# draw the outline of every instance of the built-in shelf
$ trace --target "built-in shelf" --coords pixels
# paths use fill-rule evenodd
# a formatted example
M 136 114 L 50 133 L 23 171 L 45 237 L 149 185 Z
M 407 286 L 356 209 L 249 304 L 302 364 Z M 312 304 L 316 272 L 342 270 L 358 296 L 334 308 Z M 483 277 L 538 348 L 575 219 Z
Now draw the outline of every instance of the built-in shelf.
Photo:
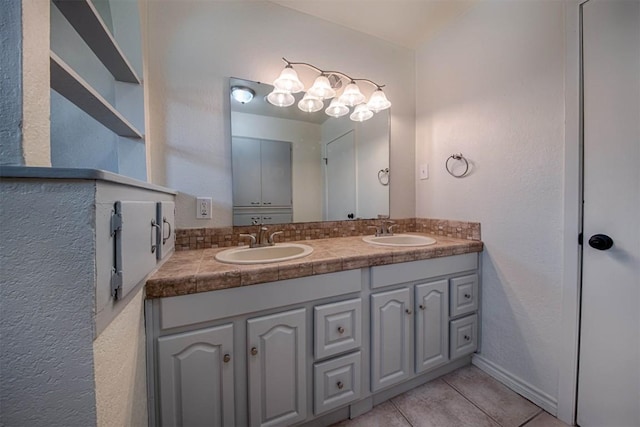
M 118 135 L 126 137 L 137 138 L 142 139 L 142 134 L 91 86 L 68 65 L 57 56 L 54 52 L 50 52 L 51 88 L 67 99 L 96 120 Z
M 116 80 L 131 83 L 140 83 L 140 79 L 126 58 L 107 26 L 90 0 L 52 0 L 64 16 L 85 42 L 114 77 Z

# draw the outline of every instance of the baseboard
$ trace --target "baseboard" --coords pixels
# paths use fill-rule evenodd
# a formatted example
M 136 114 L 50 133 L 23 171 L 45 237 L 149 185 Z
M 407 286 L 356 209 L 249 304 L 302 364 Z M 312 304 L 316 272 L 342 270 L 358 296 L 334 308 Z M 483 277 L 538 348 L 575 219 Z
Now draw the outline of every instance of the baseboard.
M 557 416 L 558 408 L 558 404 L 556 399 L 516 376 L 510 373 L 501 367 L 477 354 L 472 357 L 472 364 L 480 369 L 517 393 L 528 399 L 554 416 Z

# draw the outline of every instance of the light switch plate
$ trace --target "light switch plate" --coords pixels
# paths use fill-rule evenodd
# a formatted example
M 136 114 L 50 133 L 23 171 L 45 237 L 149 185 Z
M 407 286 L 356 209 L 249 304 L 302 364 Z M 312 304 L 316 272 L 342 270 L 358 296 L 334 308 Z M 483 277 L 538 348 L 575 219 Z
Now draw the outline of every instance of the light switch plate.
M 211 209 L 212 211 L 212 197 L 196 197 L 196 219 L 212 219 Z
M 428 169 L 428 165 L 426 162 L 425 164 L 421 164 L 419 167 L 419 176 L 420 180 L 424 180 L 428 179 L 428 173 L 429 175 Z

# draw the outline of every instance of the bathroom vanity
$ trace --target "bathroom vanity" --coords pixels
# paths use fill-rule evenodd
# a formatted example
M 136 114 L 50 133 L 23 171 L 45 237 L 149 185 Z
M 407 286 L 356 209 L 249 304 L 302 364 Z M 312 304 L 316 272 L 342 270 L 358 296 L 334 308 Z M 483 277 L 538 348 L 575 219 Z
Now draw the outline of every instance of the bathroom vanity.
M 215 262 L 216 249 L 177 252 L 159 272 L 148 281 L 146 308 L 150 410 L 150 425 L 280 426 L 302 424 L 325 425 L 366 412 L 374 405 L 468 363 L 478 343 L 479 253 L 482 249 L 482 242 L 436 236 L 438 243 L 427 247 L 388 248 L 367 244 L 359 237 L 351 237 L 306 241 L 315 251 L 307 257 L 278 264 L 232 265 Z

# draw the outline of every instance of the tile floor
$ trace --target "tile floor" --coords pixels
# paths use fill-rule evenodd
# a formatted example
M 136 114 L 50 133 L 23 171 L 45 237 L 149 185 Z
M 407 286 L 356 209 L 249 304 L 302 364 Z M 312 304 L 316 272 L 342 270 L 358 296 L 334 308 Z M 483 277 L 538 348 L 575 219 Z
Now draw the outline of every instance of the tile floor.
M 544 411 L 540 408 L 511 390 L 474 366 L 468 366 L 409 391 L 377 406 L 367 413 L 354 419 L 335 424 L 334 427 L 498 427 L 561 427 L 567 425 Z

